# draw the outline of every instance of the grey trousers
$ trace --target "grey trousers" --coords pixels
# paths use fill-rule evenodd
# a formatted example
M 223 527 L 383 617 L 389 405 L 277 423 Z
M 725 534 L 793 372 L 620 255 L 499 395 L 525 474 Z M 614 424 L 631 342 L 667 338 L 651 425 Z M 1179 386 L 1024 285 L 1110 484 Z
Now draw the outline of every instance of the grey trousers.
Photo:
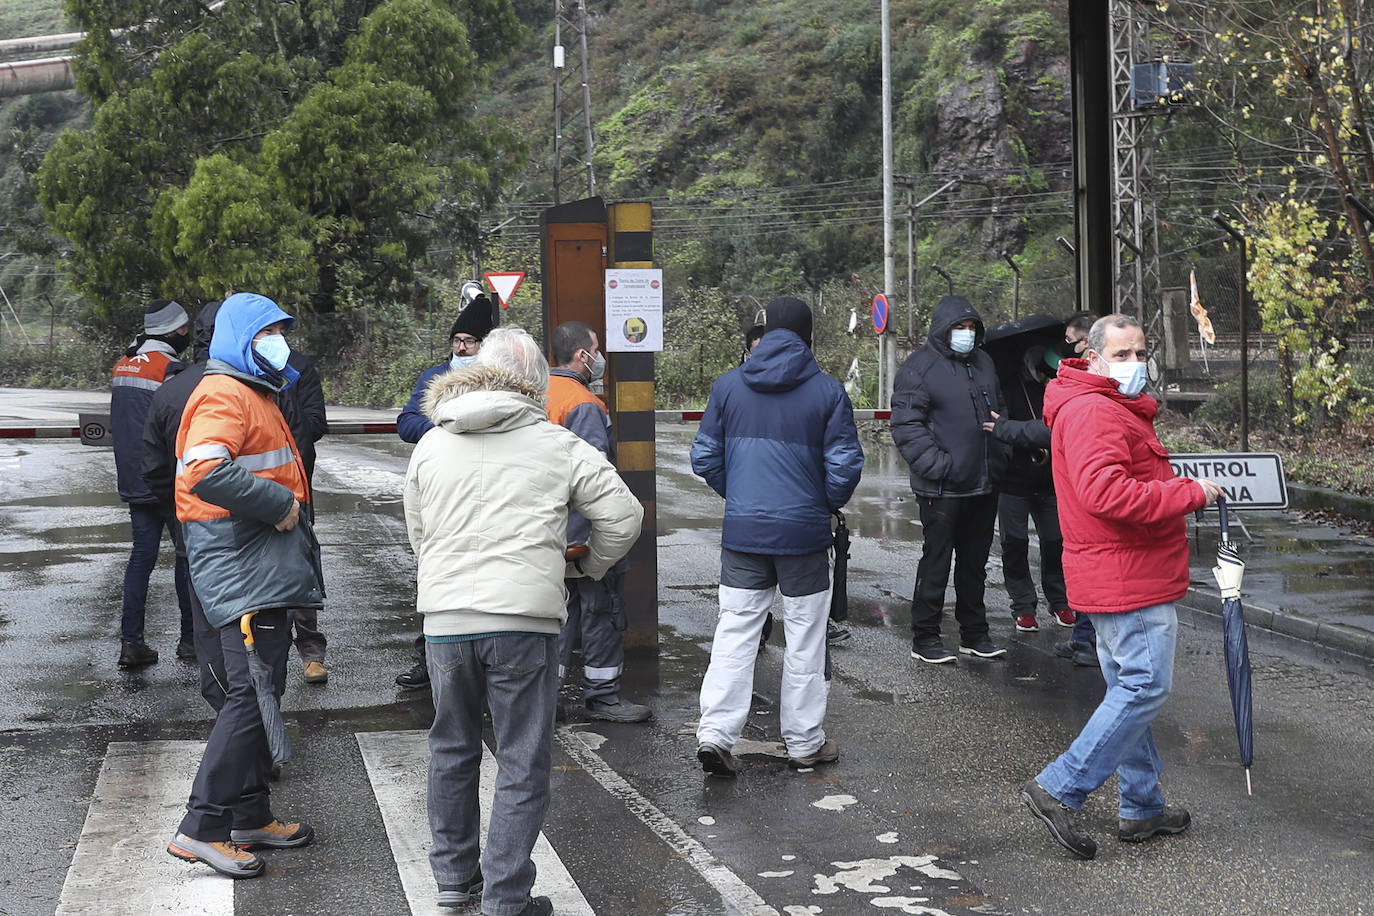
M 568 616 L 559 637 L 559 679 L 566 678 L 574 651 L 580 643 L 583 661 L 584 701 L 596 699 L 611 700 L 619 695 L 619 686 L 624 664 L 624 631 L 626 627 L 626 619 L 618 592 L 618 575 L 610 570 L 601 581 L 579 578 L 565 580 L 569 595 L 567 605 Z
M 555 636 L 524 634 L 484 637 L 462 642 L 431 642 L 426 653 L 436 717 L 429 734 L 428 814 L 433 841 L 429 859 L 437 885 L 457 885 L 472 878 L 480 865 L 485 882 L 481 912 L 490 916 L 512 916 L 524 909 L 536 876 L 530 854 L 543 824 L 549 803 L 554 716 L 558 684 Z M 496 778 L 486 849 L 480 850 L 479 784 L 483 746 L 483 704 L 490 709 L 495 742 Z

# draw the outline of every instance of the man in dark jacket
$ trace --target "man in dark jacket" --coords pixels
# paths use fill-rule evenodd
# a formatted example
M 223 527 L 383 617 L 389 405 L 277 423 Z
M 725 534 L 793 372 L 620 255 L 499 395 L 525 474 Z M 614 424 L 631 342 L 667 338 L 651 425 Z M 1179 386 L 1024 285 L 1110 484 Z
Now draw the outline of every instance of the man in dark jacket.
M 422 399 L 433 381 L 449 370 L 470 367 L 475 361 L 485 337 L 495 327 L 496 315 L 494 305 L 474 281 L 463 288 L 463 297 L 468 303 L 453 324 L 449 335 L 452 351 L 452 357 L 420 373 L 411 397 L 397 418 L 397 432 L 402 441 L 416 444 L 434 425 L 422 408 Z M 413 646 L 414 665 L 396 676 L 395 683 L 405 689 L 429 689 L 430 681 L 426 658 L 426 643 L 422 633 L 415 640 Z
M 113 437 L 119 497 L 129 505 L 132 536 L 131 550 L 124 577 L 121 622 L 121 648 L 118 664 L 120 668 L 137 668 L 157 662 L 159 654 L 145 643 L 145 614 L 149 579 L 155 565 L 164 526 L 176 541 L 176 519 L 146 486 L 141 475 L 141 447 L 144 427 L 154 393 L 184 368 L 177 357 L 190 340 L 188 316 L 180 304 L 167 299 L 150 301 L 144 316 L 144 330 L 113 368 L 111 404 L 111 433 Z M 179 658 L 194 657 L 189 597 L 189 577 L 183 555 L 179 554 L 174 569 L 174 580 L 181 613 L 181 636 L 176 650 Z
M 984 426 L 1004 409 L 993 360 L 978 348 L 984 334 L 983 320 L 964 297 L 946 296 L 936 306 L 926 343 L 907 358 L 896 376 L 892 398 L 891 434 L 910 469 L 910 482 L 918 502 L 923 532 L 923 548 L 916 575 L 912 606 L 913 658 L 936 664 L 951 662 L 956 658 L 941 642 L 940 630 L 945 590 L 954 560 L 955 616 L 961 631 L 961 653 L 990 659 L 1006 654 L 990 640 L 984 601 L 985 577 L 998 501 L 991 478 L 991 451 L 997 447 Z
M 316 457 L 315 445 L 326 433 L 328 428 L 324 395 L 320 375 L 312 358 L 293 348 L 287 361 L 299 374 L 299 380 L 276 396 L 276 400 L 296 442 L 312 493 L 312 501 L 309 506 L 313 524 L 313 473 Z M 295 635 L 294 642 L 303 665 L 304 680 L 311 684 L 327 684 L 328 674 L 324 665 L 327 641 L 319 627 L 317 610 L 312 608 L 293 608 L 289 616 Z
M 720 611 L 709 665 L 701 687 L 697 758 L 708 774 L 733 778 L 739 770 L 732 753 L 749 713 L 760 633 L 776 591 L 782 592 L 782 615 L 786 644 L 779 713 L 781 734 L 794 769 L 838 760 L 837 743 L 825 735 L 823 724 L 829 695 L 825 674 L 826 628 L 830 605 L 833 538 L 829 514 L 847 503 L 862 474 L 863 457 L 848 396 L 839 382 L 821 372 L 811 351 L 812 314 L 798 298 L 779 298 L 766 307 L 766 333 L 748 361 L 715 381 L 691 454 L 692 469 L 726 500 L 722 532 Z

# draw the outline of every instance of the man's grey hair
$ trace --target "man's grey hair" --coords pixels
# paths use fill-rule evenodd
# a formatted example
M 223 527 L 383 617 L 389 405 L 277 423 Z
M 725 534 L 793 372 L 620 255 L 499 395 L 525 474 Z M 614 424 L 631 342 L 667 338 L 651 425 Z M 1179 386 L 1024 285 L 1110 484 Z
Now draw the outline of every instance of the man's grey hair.
M 549 381 L 549 365 L 542 351 L 527 331 L 518 327 L 505 327 L 492 330 L 484 339 L 474 365 L 508 370 L 525 379 L 541 391 L 547 389 Z
M 1106 344 L 1106 337 L 1109 329 L 1116 328 L 1131 328 L 1142 329 L 1142 326 L 1138 320 L 1128 315 L 1118 313 L 1105 316 L 1097 320 L 1092 326 L 1087 338 L 1087 348 L 1101 354 Z

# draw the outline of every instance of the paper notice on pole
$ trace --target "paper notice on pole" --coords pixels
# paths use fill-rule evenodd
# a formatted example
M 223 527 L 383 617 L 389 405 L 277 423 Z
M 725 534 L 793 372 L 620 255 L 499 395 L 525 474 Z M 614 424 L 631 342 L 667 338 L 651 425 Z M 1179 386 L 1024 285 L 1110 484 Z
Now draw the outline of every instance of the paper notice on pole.
M 655 352 L 663 350 L 663 294 L 661 269 L 606 269 L 605 274 L 606 339 L 604 349 L 609 352 Z

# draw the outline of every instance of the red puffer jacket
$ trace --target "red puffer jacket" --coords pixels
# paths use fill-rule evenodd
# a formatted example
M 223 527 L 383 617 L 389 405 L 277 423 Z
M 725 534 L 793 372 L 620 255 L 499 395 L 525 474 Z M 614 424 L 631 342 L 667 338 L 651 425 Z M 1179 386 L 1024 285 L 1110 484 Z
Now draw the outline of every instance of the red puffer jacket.
M 1188 548 L 1185 515 L 1205 504 L 1206 496 L 1198 482 L 1176 477 L 1153 427 L 1159 404 L 1145 394 L 1132 400 L 1120 394 L 1114 380 L 1087 372 L 1084 359 L 1062 360 L 1057 377 L 1047 385 L 1043 416 L 1052 433 L 1052 460 L 1060 523 L 1064 539 L 1064 568 L 1070 606 L 1087 613 L 1116 613 L 1175 601 L 1185 594 L 1189 584 Z

